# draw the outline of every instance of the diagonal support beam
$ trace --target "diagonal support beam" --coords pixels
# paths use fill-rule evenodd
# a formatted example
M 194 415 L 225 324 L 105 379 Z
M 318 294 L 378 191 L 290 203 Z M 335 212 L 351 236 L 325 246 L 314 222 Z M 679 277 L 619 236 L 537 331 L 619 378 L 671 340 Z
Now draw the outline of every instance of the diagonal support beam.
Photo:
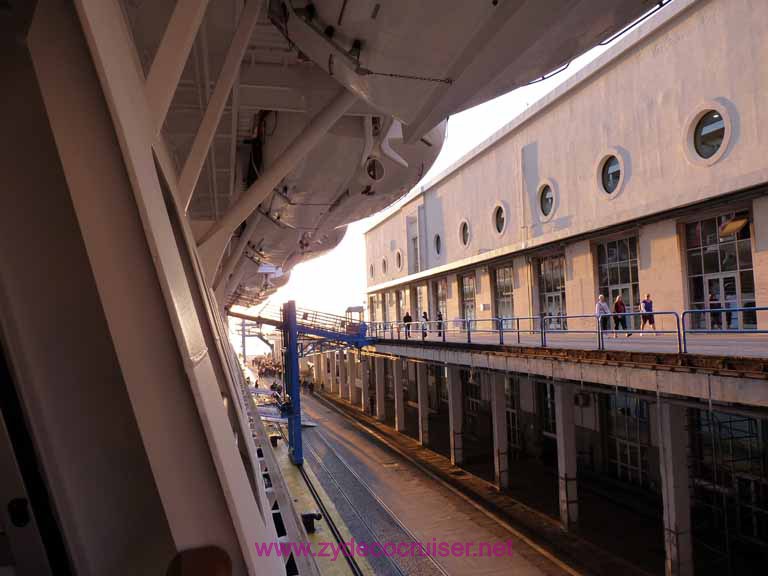
M 217 281 L 213 285 L 215 291 L 220 284 L 227 284 L 230 276 L 242 259 L 246 246 L 254 234 L 262 216 L 258 214 L 251 218 L 228 259 L 222 267 L 222 272 Z
M 342 88 L 340 92 L 310 121 L 304 129 L 291 143 L 277 160 L 267 168 L 259 178 L 239 198 L 219 221 L 215 222 L 198 243 L 198 251 L 204 267 L 207 283 L 211 284 L 231 234 L 243 221 L 247 219 L 275 188 L 295 167 L 322 139 L 336 122 L 357 100 L 357 95 Z
M 198 31 L 204 17 L 209 0 L 178 0 L 155 57 L 146 81 L 145 92 L 151 111 L 155 133 L 160 132 Z
M 249 0 L 244 7 L 214 90 L 207 107 L 179 180 L 179 205 L 187 210 L 223 113 L 230 92 L 239 72 L 242 60 L 248 47 L 251 36 L 264 4 L 263 0 Z M 238 112 L 233 109 L 233 115 Z

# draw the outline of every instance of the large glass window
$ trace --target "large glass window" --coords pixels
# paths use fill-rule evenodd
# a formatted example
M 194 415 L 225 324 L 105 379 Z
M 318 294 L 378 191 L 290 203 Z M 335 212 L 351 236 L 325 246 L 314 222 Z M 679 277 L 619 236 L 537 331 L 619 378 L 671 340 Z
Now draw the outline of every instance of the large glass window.
M 608 417 L 607 421 L 608 443 L 608 464 L 612 473 L 620 480 L 650 488 L 649 472 L 650 423 L 648 402 L 632 394 L 618 392 L 609 396 L 608 401 Z
M 462 318 L 466 320 L 475 320 L 475 295 L 476 281 L 474 271 L 473 273 L 459 277 L 461 296 Z
M 420 286 L 415 288 L 416 294 L 417 314 L 415 320 L 420 319 L 423 312 L 426 311 L 423 300 L 423 292 Z
M 390 293 L 384 293 L 382 301 L 382 313 L 381 317 L 383 322 L 388 322 L 389 315 L 390 297 Z
M 717 309 L 727 309 L 724 311 L 689 315 L 689 328 L 715 330 L 756 329 L 757 320 L 755 312 L 728 312 L 727 308 L 752 307 L 756 306 L 749 218 L 749 211 L 740 211 L 687 224 L 685 233 L 686 243 L 686 255 L 690 308 L 698 310 Z
M 768 420 L 747 415 L 702 409 L 688 409 L 688 425 L 690 441 L 690 460 L 692 523 L 695 541 L 705 546 L 714 553 L 713 559 L 722 574 L 752 574 L 755 567 L 764 563 L 768 549 Z
M 617 296 L 621 295 L 626 306 L 627 312 L 639 312 L 641 297 L 639 289 L 637 239 L 632 237 L 602 243 L 597 246 L 599 290 L 609 304 L 612 310 Z M 628 318 L 627 326 L 636 329 L 640 327 L 640 316 L 633 316 Z
M 500 266 L 493 271 L 494 281 L 495 316 L 498 318 L 511 318 L 514 316 L 513 299 L 513 269 L 511 265 L 506 266 Z M 513 323 L 512 320 L 503 320 L 504 328 L 511 328 Z
M 508 374 L 505 380 L 505 408 L 507 424 L 507 436 L 508 452 L 513 456 L 518 455 L 522 450 L 519 408 L 520 410 L 519 389 L 519 383 L 520 375 L 515 373 Z
M 563 255 L 559 255 L 539 259 L 539 277 L 540 311 L 544 316 L 554 317 L 547 320 L 547 327 L 551 329 L 567 329 L 567 321 L 563 318 L 557 318 L 566 314 L 565 275 L 565 259 Z
M 545 435 L 556 436 L 556 413 L 555 386 L 552 381 L 545 381 L 539 380 L 538 385 L 539 394 L 540 412 L 542 431 Z
M 442 314 L 443 320 L 447 320 L 447 278 L 441 278 L 433 282 L 433 297 L 435 304 L 435 316 L 438 311 Z M 436 316 L 433 320 L 437 320 Z

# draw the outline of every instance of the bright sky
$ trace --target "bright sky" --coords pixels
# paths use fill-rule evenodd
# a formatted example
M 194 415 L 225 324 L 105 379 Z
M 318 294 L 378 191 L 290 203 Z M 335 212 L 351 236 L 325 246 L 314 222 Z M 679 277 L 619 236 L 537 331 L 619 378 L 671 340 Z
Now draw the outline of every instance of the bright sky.
M 330 252 L 313 260 L 299 264 L 291 272 L 290 281 L 269 298 L 268 305 L 276 307 L 289 300 L 295 300 L 299 307 L 343 315 L 347 307 L 366 304 L 365 250 L 364 231 L 391 211 L 398 203 L 366 219 L 350 224 L 342 242 Z M 521 88 L 488 102 L 450 117 L 448 123 L 446 140 L 439 156 L 434 164 L 414 190 L 435 177 L 466 153 L 486 139 L 520 114 L 527 108 L 607 50 L 608 46 L 595 48 L 573 61 L 566 70 L 546 80 Z M 253 337 L 248 343 L 248 354 L 262 354 L 269 349 Z M 232 340 L 236 350 L 241 351 L 240 339 L 233 336 Z

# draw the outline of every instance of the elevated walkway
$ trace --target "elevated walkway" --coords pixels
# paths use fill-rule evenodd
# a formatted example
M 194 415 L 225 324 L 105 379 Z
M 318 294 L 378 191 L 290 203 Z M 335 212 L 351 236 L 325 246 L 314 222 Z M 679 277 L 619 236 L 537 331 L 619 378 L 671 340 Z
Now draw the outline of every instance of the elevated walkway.
M 640 390 L 656 394 L 669 394 L 716 402 L 768 407 L 768 359 L 737 356 L 718 356 L 622 350 L 595 350 L 572 348 L 543 348 L 539 346 L 503 346 L 492 344 L 431 341 L 396 341 L 379 339 L 364 349 L 370 353 L 440 364 L 446 364 L 542 376 L 551 378 Z
M 367 336 L 366 323 L 356 322 L 346 317 L 313 310 L 296 308 L 296 325 L 299 337 L 303 344 L 300 348 L 300 355 L 303 356 L 320 352 L 324 344 L 326 349 L 332 344 L 338 347 L 362 347 L 371 341 Z M 265 325 L 272 326 L 280 330 L 285 330 L 286 322 L 282 309 L 278 307 L 265 307 L 259 311 L 257 315 L 251 315 L 228 311 L 229 316 L 252 322 L 258 325 Z

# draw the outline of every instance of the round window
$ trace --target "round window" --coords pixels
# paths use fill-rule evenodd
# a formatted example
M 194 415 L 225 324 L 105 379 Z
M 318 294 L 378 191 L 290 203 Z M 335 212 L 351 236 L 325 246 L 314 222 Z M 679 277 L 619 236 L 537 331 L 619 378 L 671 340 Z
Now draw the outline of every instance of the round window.
M 439 234 L 436 234 L 434 238 L 434 245 L 435 253 L 440 256 L 441 250 L 441 238 Z
M 466 221 L 461 223 L 460 228 L 460 239 L 463 246 L 467 246 L 469 244 L 470 236 L 469 226 Z
M 374 279 L 374 267 L 372 263 L 370 266 L 369 272 L 370 278 Z
M 387 263 L 386 259 L 382 259 L 381 268 L 382 268 L 382 272 L 383 274 L 387 274 Z
M 402 255 L 400 251 L 399 250 L 396 254 L 396 266 L 399 271 L 402 267 Z
M 705 159 L 709 159 L 716 154 L 722 145 L 725 137 L 725 122 L 720 112 L 714 110 L 710 110 L 703 115 L 696 125 L 694 132 L 694 147 L 698 155 Z
M 606 193 L 611 194 L 617 189 L 621 179 L 621 166 L 617 156 L 610 156 L 604 161 L 602 169 L 602 185 Z
M 494 223 L 496 231 L 500 234 L 504 231 L 505 223 L 505 215 L 504 210 L 502 206 L 497 206 L 494 211 Z
M 540 207 L 541 211 L 544 216 L 549 216 L 553 210 L 554 204 L 554 194 L 552 189 L 550 185 L 545 185 L 540 192 Z

